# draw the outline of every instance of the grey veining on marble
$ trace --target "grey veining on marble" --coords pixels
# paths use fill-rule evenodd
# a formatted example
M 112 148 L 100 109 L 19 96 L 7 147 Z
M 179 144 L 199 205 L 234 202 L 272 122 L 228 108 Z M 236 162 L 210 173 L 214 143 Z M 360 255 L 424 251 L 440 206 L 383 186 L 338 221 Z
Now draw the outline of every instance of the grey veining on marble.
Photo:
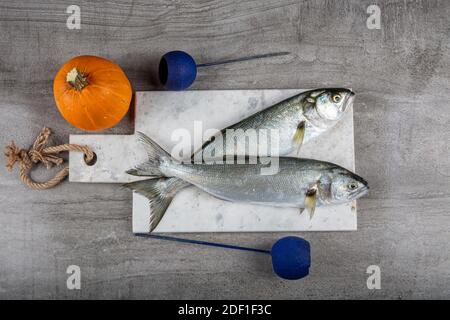
M 202 136 L 205 140 L 210 137 L 203 135 L 210 130 L 220 130 L 278 102 L 304 91 L 300 89 L 272 90 L 222 90 L 171 92 L 136 92 L 135 130 L 145 133 L 169 152 L 180 140 L 174 133 L 183 129 L 192 139 L 183 142 L 189 147 L 194 144 L 202 146 Z M 312 231 L 357 230 L 357 212 L 355 203 L 317 208 L 314 218 L 310 220 L 307 214 L 300 215 L 297 208 L 284 208 L 227 202 L 213 197 L 191 186 L 177 194 L 155 232 L 238 232 L 261 231 Z M 108 182 L 118 183 L 136 180 L 124 171 L 146 160 L 146 154 L 133 135 L 118 136 L 112 135 L 71 135 L 69 142 L 90 145 L 97 154 L 97 162 L 92 166 L 86 166 L 80 153 L 70 152 L 70 182 Z M 317 139 L 306 144 L 301 150 L 301 157 L 311 158 L 333 162 L 354 170 L 353 112 L 351 107 L 340 123 Z M 148 200 L 139 194 L 133 193 L 133 232 L 140 233 L 149 232 L 150 210 Z

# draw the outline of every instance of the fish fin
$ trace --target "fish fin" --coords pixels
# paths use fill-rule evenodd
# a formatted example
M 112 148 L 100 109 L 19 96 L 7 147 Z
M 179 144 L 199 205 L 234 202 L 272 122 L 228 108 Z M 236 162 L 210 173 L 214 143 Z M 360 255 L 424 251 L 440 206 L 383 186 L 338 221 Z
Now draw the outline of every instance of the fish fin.
M 297 146 L 297 154 L 298 154 L 302 145 L 304 139 L 305 131 L 305 121 L 301 121 L 298 125 L 294 134 L 294 142 Z
M 300 215 L 304 212 L 305 208 L 299 208 L 299 213 Z
M 165 178 L 142 180 L 124 184 L 123 186 L 131 189 L 139 194 L 144 195 L 149 201 L 150 205 L 150 209 L 149 229 L 151 233 L 154 230 L 161 220 L 176 193 L 190 184 L 180 179 L 172 177 L 173 178 Z
M 309 212 L 310 216 L 310 221 L 313 217 L 315 212 L 315 210 L 317 199 L 317 186 L 314 186 L 307 191 L 305 197 L 305 208 L 307 208 Z
M 161 163 L 165 159 L 170 159 L 170 155 L 155 142 L 147 136 L 141 132 L 137 132 L 137 136 L 139 140 L 143 145 L 147 153 L 148 161 L 140 164 L 134 168 L 125 172 L 131 175 L 140 176 L 146 176 L 159 177 L 163 176 L 159 168 Z
M 153 162 L 157 162 L 161 161 L 162 158 L 170 158 L 170 154 L 166 152 L 166 151 L 150 138 L 148 136 L 141 132 L 137 132 L 138 139 L 143 145 L 147 153 L 148 159 L 149 161 Z

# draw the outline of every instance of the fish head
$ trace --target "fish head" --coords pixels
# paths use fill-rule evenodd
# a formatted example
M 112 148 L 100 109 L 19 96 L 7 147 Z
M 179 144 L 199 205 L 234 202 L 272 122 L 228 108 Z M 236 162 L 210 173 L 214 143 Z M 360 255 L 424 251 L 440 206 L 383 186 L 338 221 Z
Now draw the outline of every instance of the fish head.
M 327 121 L 336 121 L 340 120 L 345 113 L 349 106 L 353 104 L 355 94 L 351 90 L 343 88 L 334 88 L 332 89 L 326 89 L 314 91 L 310 93 L 309 101 L 313 102 L 318 115 L 323 119 Z
M 352 172 L 342 168 L 338 168 L 332 176 L 330 188 L 330 197 L 331 202 L 336 203 L 345 203 L 354 200 L 363 196 L 367 194 L 369 190 L 368 182 L 361 177 Z

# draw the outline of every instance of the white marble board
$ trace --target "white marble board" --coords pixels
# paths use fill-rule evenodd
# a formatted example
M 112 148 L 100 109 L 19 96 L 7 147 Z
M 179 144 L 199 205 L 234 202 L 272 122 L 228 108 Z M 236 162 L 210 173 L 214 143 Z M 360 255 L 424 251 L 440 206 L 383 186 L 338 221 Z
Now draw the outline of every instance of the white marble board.
M 183 190 L 175 197 L 162 220 L 154 232 L 240 232 L 263 231 L 324 231 L 357 230 L 356 203 L 316 208 L 315 217 L 311 221 L 307 213 L 299 215 L 299 210 L 294 208 L 281 208 L 226 202 L 215 198 L 193 187 Z M 193 134 L 195 121 L 201 121 L 203 129 L 221 129 L 235 123 L 244 118 L 277 102 L 303 91 L 302 89 L 288 89 L 278 90 L 219 90 L 170 92 L 162 91 L 136 92 L 136 116 L 135 131 L 140 131 L 146 134 L 168 151 L 178 142 L 170 140 L 174 130 L 183 128 Z M 106 135 L 91 134 L 87 135 L 70 135 L 70 143 L 90 145 L 97 154 L 97 162 L 92 166 L 86 166 L 80 153 L 70 152 L 70 165 L 69 181 L 73 182 L 96 183 L 121 183 L 136 180 L 136 177 L 125 174 L 126 170 L 145 160 L 145 154 L 134 135 Z M 354 171 L 353 111 L 351 107 L 339 124 L 321 137 L 302 146 L 301 156 L 334 162 Z M 143 196 L 133 193 L 133 233 L 149 232 L 149 203 Z

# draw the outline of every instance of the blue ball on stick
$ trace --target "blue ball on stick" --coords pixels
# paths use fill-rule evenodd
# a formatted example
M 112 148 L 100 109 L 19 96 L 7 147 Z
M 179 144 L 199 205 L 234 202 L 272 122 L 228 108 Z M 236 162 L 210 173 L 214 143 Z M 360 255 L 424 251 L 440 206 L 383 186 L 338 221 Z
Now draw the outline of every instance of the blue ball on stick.
M 139 236 L 164 240 L 201 245 L 237 250 L 256 252 L 271 255 L 273 268 L 274 272 L 281 278 L 289 280 L 298 280 L 308 275 L 311 263 L 310 250 L 310 246 L 309 242 L 301 238 L 292 236 L 285 237 L 280 239 L 273 245 L 271 250 L 244 247 L 228 244 L 189 239 L 153 234 L 135 234 Z
M 310 251 L 310 246 L 309 242 L 301 238 L 292 236 L 288 236 L 280 239 L 273 245 L 271 251 L 273 270 L 280 278 L 291 280 L 296 280 L 304 277 L 309 274 L 309 268 L 311 264 Z
M 161 83 L 166 89 L 178 91 L 186 89 L 195 81 L 197 74 L 197 69 L 203 67 L 208 67 L 251 60 L 256 59 L 266 58 L 286 55 L 290 52 L 277 52 L 261 54 L 219 61 L 197 64 L 192 56 L 183 51 L 171 51 L 165 54 L 164 54 L 160 61 L 159 68 L 159 78 Z
M 187 88 L 195 81 L 197 73 L 197 66 L 195 60 L 188 53 L 181 51 L 172 51 L 163 55 L 160 61 L 159 68 L 159 78 L 162 85 L 169 90 L 179 91 Z

